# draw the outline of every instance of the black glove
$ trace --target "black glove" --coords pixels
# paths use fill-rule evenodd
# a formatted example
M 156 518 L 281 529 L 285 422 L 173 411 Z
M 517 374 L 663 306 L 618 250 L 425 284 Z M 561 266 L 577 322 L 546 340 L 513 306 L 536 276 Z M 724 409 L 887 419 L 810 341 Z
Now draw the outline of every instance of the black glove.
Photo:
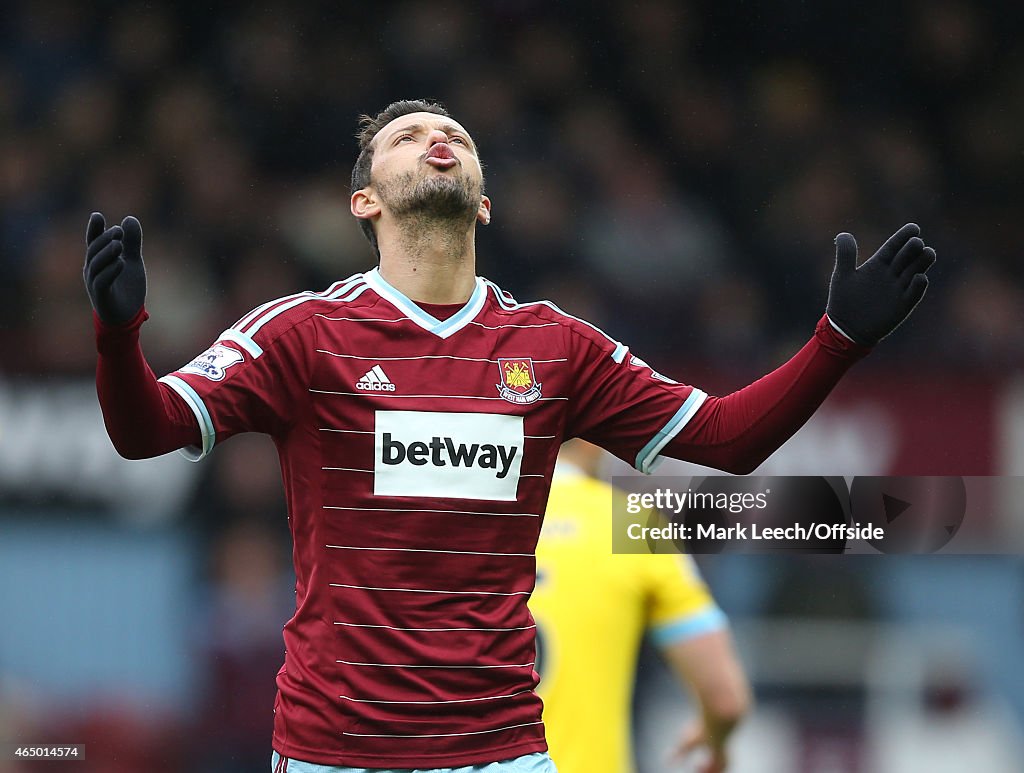
M 936 259 L 936 252 L 919 238 L 920 228 L 911 222 L 904 226 L 886 241 L 874 255 L 857 267 L 857 243 L 850 233 L 840 233 L 836 238 L 836 263 L 831 279 L 826 313 L 833 324 L 857 343 L 872 346 L 895 330 L 909 315 L 925 294 L 928 284 L 926 273 Z
M 105 219 L 101 213 L 93 212 L 89 219 L 86 238 L 87 248 L 83 273 L 86 286 L 93 308 L 103 322 L 112 325 L 122 324 L 132 319 L 142 307 L 146 296 L 146 276 L 141 252 L 142 244 L 142 226 L 135 217 L 127 216 L 120 225 L 105 229 Z

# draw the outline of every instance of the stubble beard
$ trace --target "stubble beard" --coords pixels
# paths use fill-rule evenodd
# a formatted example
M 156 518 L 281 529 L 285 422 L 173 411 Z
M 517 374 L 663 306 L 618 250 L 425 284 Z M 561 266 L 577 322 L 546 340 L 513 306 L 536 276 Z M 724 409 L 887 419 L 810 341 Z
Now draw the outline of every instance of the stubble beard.
M 411 171 L 377 182 L 378 196 L 395 217 L 420 227 L 465 229 L 474 221 L 481 202 L 481 187 L 464 175 L 432 173 L 417 175 Z

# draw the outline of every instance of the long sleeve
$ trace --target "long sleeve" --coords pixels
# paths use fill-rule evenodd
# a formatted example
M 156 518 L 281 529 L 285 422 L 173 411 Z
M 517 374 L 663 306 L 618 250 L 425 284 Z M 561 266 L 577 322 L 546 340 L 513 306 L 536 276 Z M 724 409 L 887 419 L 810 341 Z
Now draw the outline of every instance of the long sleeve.
M 869 352 L 868 348 L 853 343 L 834 330 L 825 316 L 821 318 L 810 341 L 785 364 L 746 387 L 724 397 L 707 397 L 684 429 L 667 444 L 663 451 L 664 455 L 737 473 L 750 473 L 797 431 L 810 418 L 848 369 Z
M 158 381 L 142 353 L 139 338 L 140 327 L 149 316 L 143 308 L 131 321 L 119 326 L 106 325 L 94 313 L 94 324 L 98 354 L 97 373 L 97 391 L 106 429 L 117 452 L 127 459 L 151 458 L 186 446 L 201 444 L 201 435 L 194 413 L 172 389 Z

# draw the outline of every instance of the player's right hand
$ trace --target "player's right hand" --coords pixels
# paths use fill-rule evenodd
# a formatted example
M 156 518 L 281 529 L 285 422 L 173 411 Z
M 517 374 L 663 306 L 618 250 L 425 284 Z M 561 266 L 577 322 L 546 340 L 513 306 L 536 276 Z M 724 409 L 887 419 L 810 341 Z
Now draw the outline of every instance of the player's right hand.
M 144 304 L 146 293 L 146 277 L 142 254 L 142 231 L 140 222 L 133 216 L 126 217 L 121 224 L 106 229 L 104 215 L 95 211 L 89 218 L 86 237 L 87 248 L 83 274 L 86 286 L 93 308 L 104 323 L 112 325 L 124 324 L 136 316 Z

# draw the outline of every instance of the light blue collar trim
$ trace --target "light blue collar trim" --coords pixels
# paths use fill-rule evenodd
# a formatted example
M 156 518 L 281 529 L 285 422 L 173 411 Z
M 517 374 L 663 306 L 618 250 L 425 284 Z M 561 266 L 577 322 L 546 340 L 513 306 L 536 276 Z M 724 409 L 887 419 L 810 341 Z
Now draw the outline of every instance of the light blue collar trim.
M 463 308 L 447 320 L 441 321 L 421 308 L 414 302 L 388 283 L 380 274 L 379 269 L 375 268 L 363 274 L 366 282 L 372 289 L 406 315 L 417 325 L 441 338 L 447 338 L 463 328 L 476 317 L 483 308 L 486 298 L 486 290 L 485 281 L 480 277 L 475 277 L 475 290 Z

